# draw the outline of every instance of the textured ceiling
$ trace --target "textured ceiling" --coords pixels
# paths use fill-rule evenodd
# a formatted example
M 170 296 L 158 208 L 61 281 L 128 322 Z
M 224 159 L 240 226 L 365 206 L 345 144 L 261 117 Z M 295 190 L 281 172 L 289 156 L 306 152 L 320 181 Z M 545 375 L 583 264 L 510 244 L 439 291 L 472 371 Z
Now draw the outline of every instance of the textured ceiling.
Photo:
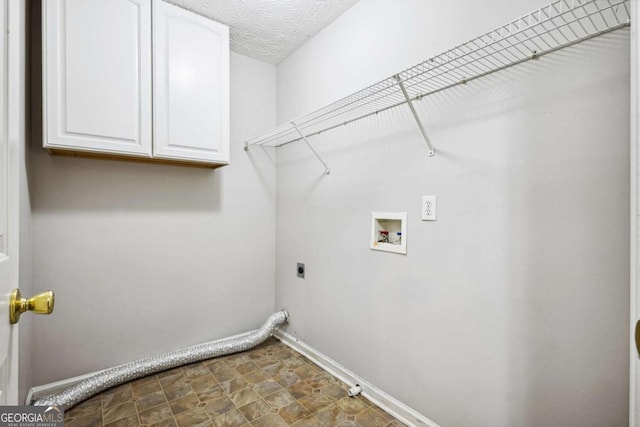
M 167 1 L 230 26 L 230 48 L 236 52 L 274 64 L 278 63 L 309 39 L 319 32 L 359 0 L 165 0 Z

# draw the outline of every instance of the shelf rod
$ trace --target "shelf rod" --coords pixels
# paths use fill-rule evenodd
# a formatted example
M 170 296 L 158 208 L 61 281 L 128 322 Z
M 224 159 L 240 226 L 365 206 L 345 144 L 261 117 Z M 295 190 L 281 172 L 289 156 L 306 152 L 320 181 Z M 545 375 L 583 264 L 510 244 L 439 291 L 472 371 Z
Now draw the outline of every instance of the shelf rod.
M 326 163 L 321 158 L 316 151 L 308 141 L 304 134 L 302 133 L 295 123 L 295 122 L 291 121 L 290 123 L 297 132 L 308 147 L 320 162 L 321 162 L 325 169 L 325 174 L 328 175 L 330 174 L 330 170 Z
M 399 75 L 394 76 L 397 81 L 400 88 L 413 115 L 429 149 L 428 153 L 429 157 L 434 156 L 435 152 L 430 140 L 425 130 L 422 122 L 415 108 L 411 99 L 408 94 L 403 82 Z

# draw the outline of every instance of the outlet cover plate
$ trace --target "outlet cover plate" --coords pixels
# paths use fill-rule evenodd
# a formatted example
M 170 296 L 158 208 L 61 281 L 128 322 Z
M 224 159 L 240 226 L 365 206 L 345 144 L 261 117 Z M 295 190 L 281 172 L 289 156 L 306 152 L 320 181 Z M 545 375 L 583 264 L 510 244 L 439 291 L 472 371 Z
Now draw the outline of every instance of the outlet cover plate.
M 421 219 L 424 221 L 436 221 L 437 217 L 437 195 L 426 195 L 422 197 L 422 202 Z

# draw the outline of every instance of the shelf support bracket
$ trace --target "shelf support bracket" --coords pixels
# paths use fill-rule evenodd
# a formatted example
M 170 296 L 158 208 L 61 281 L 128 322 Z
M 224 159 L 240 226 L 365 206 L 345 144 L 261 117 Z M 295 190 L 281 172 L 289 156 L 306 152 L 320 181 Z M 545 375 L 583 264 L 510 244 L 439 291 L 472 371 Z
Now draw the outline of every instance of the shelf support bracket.
M 408 94 L 404 85 L 404 84 L 399 75 L 394 75 L 396 80 L 412 113 L 422 135 L 423 136 L 428 147 L 428 154 L 430 157 L 435 155 L 435 151 L 427 134 L 425 130 L 421 120 L 416 111 L 411 99 Z
M 290 122 L 292 126 L 297 132 L 308 147 L 320 162 L 321 162 L 325 169 L 325 174 L 328 175 L 330 174 L 330 170 L 326 163 L 325 163 L 315 150 L 308 141 L 304 134 L 302 133 L 295 123 L 296 122 Z

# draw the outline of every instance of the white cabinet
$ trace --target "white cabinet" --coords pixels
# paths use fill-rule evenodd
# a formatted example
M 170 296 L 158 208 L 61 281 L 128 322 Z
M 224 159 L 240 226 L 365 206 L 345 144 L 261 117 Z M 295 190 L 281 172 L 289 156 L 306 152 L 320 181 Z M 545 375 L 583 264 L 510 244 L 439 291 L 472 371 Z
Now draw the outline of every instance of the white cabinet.
M 151 0 L 48 0 L 43 2 L 45 69 L 45 109 L 44 113 L 46 136 L 44 142 L 45 148 L 79 149 L 102 153 L 151 156 L 152 137 L 151 24 Z
M 220 165 L 229 163 L 229 56 L 228 27 L 159 0 L 45 0 L 43 4 L 43 47 L 44 147 L 55 153 L 73 152 L 164 161 Z
M 154 5 L 153 17 L 154 37 L 153 45 L 154 117 L 154 140 L 153 153 L 155 157 L 172 159 L 179 158 L 195 161 L 202 160 L 229 162 L 229 41 L 228 27 L 162 1 L 157 1 Z

